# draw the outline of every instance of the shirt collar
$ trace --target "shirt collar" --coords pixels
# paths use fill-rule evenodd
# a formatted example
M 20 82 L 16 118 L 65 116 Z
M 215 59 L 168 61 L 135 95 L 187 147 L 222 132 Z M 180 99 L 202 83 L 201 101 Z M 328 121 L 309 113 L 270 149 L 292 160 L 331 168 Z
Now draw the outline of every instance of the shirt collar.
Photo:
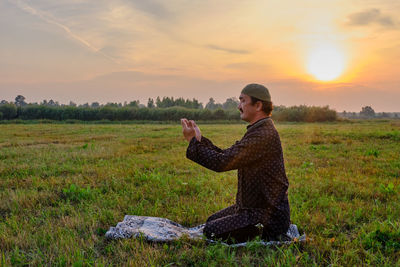
M 269 117 L 271 116 L 267 116 L 267 117 L 260 119 L 254 123 L 250 125 L 247 126 L 247 130 L 250 130 L 248 129 L 255 127 L 253 126 L 259 125 L 265 121 L 271 118 Z

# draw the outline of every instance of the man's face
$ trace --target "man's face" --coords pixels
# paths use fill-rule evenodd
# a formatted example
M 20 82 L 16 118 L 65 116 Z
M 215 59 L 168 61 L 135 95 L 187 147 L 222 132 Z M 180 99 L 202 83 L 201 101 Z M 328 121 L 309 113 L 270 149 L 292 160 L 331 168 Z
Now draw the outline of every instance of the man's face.
M 239 98 L 240 101 L 238 107 L 240 114 L 241 119 L 247 122 L 251 122 L 255 118 L 257 110 L 256 107 L 256 105 L 253 105 L 251 101 L 251 97 L 245 94 L 241 94 Z

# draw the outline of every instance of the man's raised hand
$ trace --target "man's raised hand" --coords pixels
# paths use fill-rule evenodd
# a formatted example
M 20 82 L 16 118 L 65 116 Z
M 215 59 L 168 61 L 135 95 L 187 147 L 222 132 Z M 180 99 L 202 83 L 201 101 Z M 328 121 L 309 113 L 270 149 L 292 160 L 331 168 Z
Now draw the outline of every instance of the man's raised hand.
M 199 141 L 201 141 L 201 132 L 199 128 L 193 120 L 190 120 L 190 121 L 185 118 L 182 118 L 181 121 L 182 127 L 182 131 L 184 136 L 186 140 L 190 142 L 190 141 L 194 136 Z
M 191 122 L 186 119 L 187 118 L 182 118 L 181 121 L 182 127 L 182 131 L 185 139 L 186 139 L 189 143 L 191 139 L 196 136 L 196 133 L 194 128 Z
M 191 121 L 190 120 L 191 124 L 193 127 L 195 131 L 195 133 L 196 139 L 200 142 L 201 140 L 201 136 L 202 138 L 201 132 L 199 128 L 196 123 L 192 120 Z

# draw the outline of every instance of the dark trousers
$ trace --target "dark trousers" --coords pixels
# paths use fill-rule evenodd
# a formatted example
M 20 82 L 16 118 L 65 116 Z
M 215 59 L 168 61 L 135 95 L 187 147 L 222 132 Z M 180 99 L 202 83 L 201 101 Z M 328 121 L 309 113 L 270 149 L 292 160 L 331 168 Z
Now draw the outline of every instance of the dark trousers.
M 257 236 L 261 236 L 263 231 L 255 225 L 261 223 L 263 214 L 261 212 L 252 210 L 244 210 L 240 211 L 236 205 L 234 205 L 217 212 L 212 215 L 207 219 L 205 228 L 203 232 L 207 238 L 216 240 L 221 239 L 229 243 L 237 242 L 239 243 L 254 239 Z

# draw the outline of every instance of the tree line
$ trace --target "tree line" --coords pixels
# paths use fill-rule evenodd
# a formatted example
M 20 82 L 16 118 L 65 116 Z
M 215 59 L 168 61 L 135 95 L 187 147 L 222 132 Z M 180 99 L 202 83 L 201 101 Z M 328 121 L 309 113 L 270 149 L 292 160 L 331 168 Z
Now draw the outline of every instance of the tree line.
M 155 101 L 150 97 L 146 106 L 136 100 L 130 102 L 101 104 L 97 102 L 89 103 L 78 105 L 72 102 L 68 105 L 62 104 L 52 100 L 49 101 L 45 100 L 40 103 L 27 103 L 24 97 L 20 95 L 15 98 L 15 102 L 10 103 L 4 100 L 0 102 L 0 120 L 11 120 L 15 119 L 26 120 L 39 120 L 44 119 L 60 121 L 72 120 L 91 121 L 99 121 L 103 120 L 116 121 L 126 121 L 130 120 L 149 121 L 177 121 L 183 117 L 195 120 L 210 121 L 222 120 L 235 121 L 240 121 L 240 112 L 237 110 L 238 102 L 237 98 L 229 98 L 223 103 L 217 103 L 212 97 L 205 106 L 196 99 L 188 99 L 168 97 L 157 97 Z M 279 121 L 312 122 L 334 121 L 338 118 L 336 111 L 331 109 L 327 106 L 321 107 L 300 105 L 290 107 L 280 106 L 276 106 L 272 114 L 273 119 Z
M 370 106 L 364 106 L 359 113 L 355 112 L 348 112 L 344 111 L 338 114 L 341 117 L 351 119 L 370 119 L 377 118 L 381 119 L 390 118 L 400 118 L 400 112 L 375 112 L 375 110 Z

